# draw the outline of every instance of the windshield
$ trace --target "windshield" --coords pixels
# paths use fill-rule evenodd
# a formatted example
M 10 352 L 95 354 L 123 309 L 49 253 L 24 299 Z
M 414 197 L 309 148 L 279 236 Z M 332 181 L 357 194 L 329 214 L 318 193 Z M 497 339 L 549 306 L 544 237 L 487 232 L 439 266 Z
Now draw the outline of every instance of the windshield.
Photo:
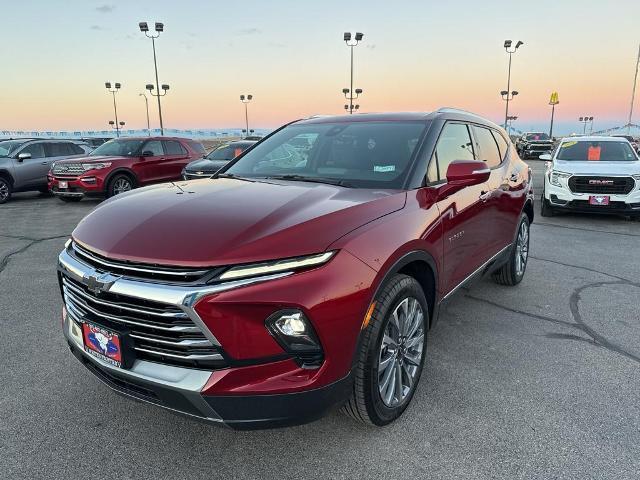
M 14 140 L 10 140 L 6 141 L 0 141 L 0 157 L 8 156 L 18 147 L 24 143 L 24 141 Z
M 111 140 L 103 144 L 90 153 L 90 156 L 135 156 L 139 155 L 140 148 L 144 141 L 139 139 L 117 139 L 115 140 Z
M 286 127 L 255 146 L 223 173 L 250 178 L 282 178 L 303 181 L 313 181 L 365 188 L 402 188 L 409 171 L 417 144 L 428 123 L 424 122 L 373 122 L 296 124 Z
M 556 158 L 559 160 L 572 161 L 635 161 L 638 159 L 627 141 L 568 141 L 561 144 Z
M 531 141 L 546 140 L 550 140 L 550 138 L 548 134 L 544 133 L 530 133 L 526 135 L 526 140 Z
M 244 151 L 247 147 L 236 146 L 230 145 L 226 145 L 218 148 L 207 155 L 206 158 L 210 160 L 228 161 L 234 158 Z

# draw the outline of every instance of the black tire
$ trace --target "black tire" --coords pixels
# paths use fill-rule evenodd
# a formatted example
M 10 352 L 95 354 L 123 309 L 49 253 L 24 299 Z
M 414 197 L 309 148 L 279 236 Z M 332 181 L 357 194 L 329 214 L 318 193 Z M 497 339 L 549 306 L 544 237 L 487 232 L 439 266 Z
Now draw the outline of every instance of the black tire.
M 521 281 L 525 274 L 528 261 L 530 231 L 529 217 L 524 213 L 522 213 L 518 224 L 518 228 L 513 246 L 511 248 L 509 258 L 507 262 L 492 274 L 492 277 L 496 283 L 509 286 L 515 286 Z M 524 227 L 527 237 L 521 240 L 521 236 Z M 522 240 L 523 242 L 524 248 L 520 246 Z M 520 257 L 521 264 L 518 263 L 518 257 Z
M 409 405 L 417 387 L 425 363 L 429 317 L 428 303 L 421 286 L 413 277 L 397 274 L 390 279 L 376 296 L 374 309 L 368 324 L 361 333 L 362 338 L 356 353 L 356 361 L 352 372 L 353 378 L 353 388 L 350 398 L 342 408 L 344 413 L 365 424 L 383 426 L 390 423 L 399 417 Z M 410 342 L 400 341 L 395 344 L 395 351 L 383 345 L 383 341 L 394 335 L 390 331 L 395 330 L 397 325 L 407 325 L 402 321 L 392 322 L 392 316 L 396 309 L 402 310 L 401 306 L 405 301 L 412 310 L 411 305 L 421 307 L 422 321 L 417 314 L 405 331 L 410 331 L 415 327 L 414 333 L 404 337 L 418 340 L 423 334 L 418 361 L 414 347 L 408 347 Z M 387 376 L 387 392 L 391 389 L 392 403 L 398 400 L 396 405 L 388 405 L 383 398 L 380 389 L 380 364 L 383 354 L 388 360 L 387 368 L 381 372 L 383 376 L 391 369 L 391 373 Z M 405 395 L 403 381 L 408 379 L 412 375 L 412 380 Z M 400 385 L 401 401 L 396 394 L 396 385 Z M 397 370 L 402 381 L 397 384 Z M 388 386 L 393 376 L 393 387 Z
M 109 181 L 106 193 L 107 198 L 112 197 L 118 194 L 135 188 L 135 181 L 129 174 L 120 173 L 113 176 Z M 129 185 L 127 190 L 122 190 L 121 186 L 125 184 Z
M 543 193 L 541 197 L 541 216 L 544 217 L 552 217 L 556 214 L 555 213 L 549 202 L 546 199 L 544 193 Z
M 52 196 L 52 194 L 48 188 L 49 187 L 44 187 L 38 190 L 42 196 Z
M 78 196 L 59 196 L 58 198 L 62 201 L 66 203 L 73 203 L 81 201 L 82 197 Z
M 12 186 L 10 181 L 4 177 L 0 177 L 0 204 L 3 204 L 10 200 L 12 193 Z

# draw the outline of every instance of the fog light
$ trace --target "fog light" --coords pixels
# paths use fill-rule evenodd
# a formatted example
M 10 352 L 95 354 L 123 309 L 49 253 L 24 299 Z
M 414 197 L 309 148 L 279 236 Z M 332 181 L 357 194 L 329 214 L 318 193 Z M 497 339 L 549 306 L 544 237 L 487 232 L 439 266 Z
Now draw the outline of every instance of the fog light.
M 290 354 L 304 367 L 316 367 L 320 365 L 323 359 L 321 346 L 316 334 L 311 324 L 302 311 L 295 309 L 288 309 L 286 310 L 281 310 L 269 316 L 265 322 L 266 326 L 271 334 L 285 351 Z

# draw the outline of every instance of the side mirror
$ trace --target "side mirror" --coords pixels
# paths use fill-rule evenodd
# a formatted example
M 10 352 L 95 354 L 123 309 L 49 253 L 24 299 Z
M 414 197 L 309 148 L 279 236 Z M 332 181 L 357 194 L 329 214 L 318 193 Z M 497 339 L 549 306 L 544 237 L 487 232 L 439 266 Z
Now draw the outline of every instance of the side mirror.
M 550 161 L 552 160 L 552 156 L 549 154 L 541 154 L 543 155 L 539 155 L 539 159 L 542 160 L 546 161 Z
M 458 191 L 466 187 L 477 185 L 485 182 L 489 179 L 491 171 L 485 162 L 479 161 L 457 160 L 450 163 L 447 169 L 446 175 L 447 179 L 447 183 L 440 187 L 438 195 L 438 200 L 443 199 Z
M 154 156 L 154 153 L 152 151 L 146 150 L 142 152 L 142 156 L 145 157 L 149 157 Z
M 20 153 L 17 158 L 19 162 L 21 162 L 27 159 L 33 158 L 32 157 L 31 153 Z

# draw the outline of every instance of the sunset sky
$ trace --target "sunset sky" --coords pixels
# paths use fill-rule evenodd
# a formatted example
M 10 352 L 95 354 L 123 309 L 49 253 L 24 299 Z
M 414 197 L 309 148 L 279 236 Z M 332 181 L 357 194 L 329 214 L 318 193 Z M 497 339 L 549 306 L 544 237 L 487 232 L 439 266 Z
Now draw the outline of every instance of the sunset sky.
M 595 116 L 594 129 L 626 124 L 640 33 L 640 0 L 432 1 L 386 1 L 284 0 L 231 2 L 213 1 L 111 1 L 64 0 L 0 1 L 2 15 L 0 67 L 0 130 L 73 130 L 104 129 L 113 115 L 112 99 L 103 86 L 106 80 L 122 82 L 123 88 L 118 94 L 119 116 L 131 128 L 146 127 L 144 101 L 139 95 L 154 78 L 151 42 L 138 29 L 138 21 L 164 22 L 165 30 L 157 42 L 160 82 L 172 86 L 162 103 L 166 128 L 229 128 L 243 125 L 244 111 L 238 97 L 242 92 L 255 95 L 249 107 L 251 127 L 271 128 L 291 120 L 316 113 L 331 114 L 344 112 L 341 89 L 349 83 L 349 51 L 342 39 L 343 31 L 364 31 L 364 41 L 355 50 L 355 87 L 362 88 L 361 111 L 429 111 L 441 106 L 455 106 L 479 113 L 501 123 L 505 106 L 498 93 L 506 87 L 508 57 L 502 46 L 506 38 L 525 42 L 513 58 L 512 88 L 520 92 L 511 109 L 521 130 L 549 128 L 549 93 L 559 91 L 560 104 L 555 111 L 559 134 L 582 130 L 576 118 L 585 114 Z M 150 102 L 152 128 L 158 125 L 156 104 Z M 635 123 L 640 123 L 640 95 L 636 96 Z

